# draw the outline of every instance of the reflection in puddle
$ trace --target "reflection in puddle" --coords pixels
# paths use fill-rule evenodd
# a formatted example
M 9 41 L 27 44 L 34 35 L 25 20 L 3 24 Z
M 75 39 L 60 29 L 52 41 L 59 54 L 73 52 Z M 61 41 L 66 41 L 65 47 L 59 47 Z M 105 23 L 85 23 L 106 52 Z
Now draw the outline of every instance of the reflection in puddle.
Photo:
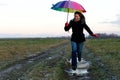
M 91 64 L 91 62 L 87 61 L 86 61 L 82 58 L 81 62 L 77 61 L 77 69 L 76 70 L 72 70 L 71 67 L 69 67 L 68 69 L 64 69 L 66 70 L 64 71 L 68 73 L 68 75 L 74 75 L 75 74 L 80 76 L 85 75 L 87 75 L 89 73 L 88 70 Z M 69 66 L 71 66 L 71 60 L 70 60 L 66 62 L 70 65 Z

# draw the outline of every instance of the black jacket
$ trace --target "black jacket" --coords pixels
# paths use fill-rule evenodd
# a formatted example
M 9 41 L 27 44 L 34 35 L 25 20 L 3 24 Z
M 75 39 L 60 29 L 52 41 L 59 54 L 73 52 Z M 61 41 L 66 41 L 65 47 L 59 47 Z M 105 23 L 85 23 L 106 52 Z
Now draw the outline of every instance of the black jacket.
M 84 42 L 85 41 L 85 37 L 83 31 L 83 29 L 87 29 L 86 30 L 91 36 L 93 33 L 87 25 L 85 21 L 84 22 L 80 20 L 81 21 L 76 22 L 73 20 L 71 20 L 68 26 L 65 26 L 64 29 L 65 31 L 69 31 L 70 28 L 72 28 L 72 32 L 71 41 L 78 42 L 76 43 Z

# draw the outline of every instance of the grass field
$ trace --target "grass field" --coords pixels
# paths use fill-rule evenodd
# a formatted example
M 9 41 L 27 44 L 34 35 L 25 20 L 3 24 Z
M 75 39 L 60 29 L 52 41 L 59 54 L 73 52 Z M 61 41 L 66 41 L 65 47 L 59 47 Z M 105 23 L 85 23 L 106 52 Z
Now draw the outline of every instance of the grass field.
M 90 61 L 92 61 L 93 64 L 92 65 L 90 75 L 92 78 L 92 80 L 106 80 L 106 79 L 110 80 L 117 79 L 119 80 L 120 78 L 120 60 L 119 62 L 120 58 L 120 39 L 87 39 L 86 43 L 85 41 L 85 46 L 88 50 L 89 48 L 90 53 L 92 53 L 95 55 L 91 57 L 88 57 L 89 62 Z M 55 76 L 48 78 L 51 80 L 68 80 L 68 76 L 67 78 L 66 75 L 64 72 L 63 68 L 65 64 L 64 65 L 64 61 L 65 60 L 61 61 L 61 63 L 55 67 L 51 68 L 51 72 L 52 71 L 54 70 L 55 71 L 51 73 L 54 73 Z M 37 77 L 39 78 L 40 77 L 36 74 L 41 74 L 38 71 L 41 69 L 45 69 L 45 67 L 41 67 L 39 64 L 36 69 L 35 67 L 32 71 L 32 74 L 34 75 L 30 75 L 28 76 L 33 76 L 34 78 Z M 99 64 L 93 62 L 95 62 L 94 60 L 97 58 L 101 59 L 100 60 L 104 65 L 104 67 L 102 68 L 99 67 Z M 66 57 L 70 56 L 71 52 L 71 49 L 70 44 L 67 49 L 68 52 L 66 53 Z M 83 55 L 85 52 L 86 51 L 83 51 Z M 102 69 L 105 67 L 107 69 Z M 85 55 L 87 55 L 86 53 Z M 108 69 L 108 73 L 107 71 Z
M 38 52 L 44 51 L 44 50 L 56 45 L 58 45 L 66 41 L 63 39 L 49 38 L 49 39 L 47 38 L 43 39 L 45 38 L 41 39 L 43 38 L 39 39 L 39 38 L 37 39 L 1 39 L 0 42 L 0 61 L 3 60 L 8 60 L 16 58 L 25 57 L 23 56 L 33 55 Z
M 120 79 L 120 74 L 119 76 L 120 72 L 120 38 L 115 39 L 115 38 L 112 39 L 88 39 L 86 42 L 86 46 L 92 53 L 93 51 L 93 53 L 96 57 L 101 59 L 101 61 L 104 65 L 109 71 L 108 74 L 111 74 L 107 76 L 114 75 L 110 77 L 115 77 L 118 79 L 116 80 Z M 95 64 L 93 68 L 94 68 L 94 69 L 92 73 L 94 74 L 92 74 L 96 79 L 100 79 L 99 78 L 101 79 L 99 80 L 104 79 L 105 75 L 103 75 L 107 73 L 107 71 L 105 72 L 100 71 L 100 69 L 97 69 L 97 67 Z
M 56 38 L 30 38 L 26 39 L 22 38 L 24 39 L 0 39 L 0 69 L 8 64 L 17 60 L 24 59 L 26 57 L 33 56 L 45 50 L 46 50 L 51 47 L 59 45 L 66 42 L 66 39 Z
M 91 76 L 95 78 L 92 80 L 106 80 L 106 76 L 110 76 L 114 78 L 120 79 L 120 44 L 120 40 L 119 38 L 115 39 L 115 38 L 113 39 L 87 39 L 86 43 L 85 41 L 85 47 L 91 52 L 89 53 L 93 53 L 95 57 L 88 57 L 88 60 L 92 61 L 93 64 L 92 65 Z M 26 57 L 34 55 L 46 50 L 49 48 L 56 46 L 59 46 L 60 44 L 68 42 L 68 38 L 67 40 L 65 39 L 52 38 L 48 38 L 42 39 L 43 38 L 40 38 L 36 39 L 1 39 L 0 42 L 0 69 L 9 63 L 14 61 L 22 59 Z M 53 67 L 48 66 L 44 66 L 46 65 L 53 64 L 55 62 L 47 63 L 47 62 L 43 64 L 38 64 L 28 73 L 27 77 L 31 77 L 32 76 L 35 80 L 39 80 L 40 77 L 44 75 L 45 74 L 41 74 L 42 72 L 42 71 L 53 73 L 53 76 L 49 77 L 49 80 L 68 80 L 65 73 L 64 72 L 64 67 L 65 63 L 64 60 L 57 59 L 54 61 L 58 61 L 58 64 Z M 106 71 L 99 68 L 98 64 L 96 62 L 94 65 L 95 59 L 96 58 L 100 59 L 100 61 L 105 65 L 103 66 L 109 70 L 109 72 L 108 70 L 109 75 L 106 75 Z M 67 57 L 71 55 L 71 49 L 70 42 L 68 47 L 66 47 L 66 52 L 64 53 L 67 55 L 63 57 Z M 50 69 L 46 71 L 47 68 L 49 68 Z M 107 80 L 111 80 L 113 79 L 109 79 Z M 83 53 L 84 55 L 84 50 Z M 86 53 L 85 55 L 87 55 Z

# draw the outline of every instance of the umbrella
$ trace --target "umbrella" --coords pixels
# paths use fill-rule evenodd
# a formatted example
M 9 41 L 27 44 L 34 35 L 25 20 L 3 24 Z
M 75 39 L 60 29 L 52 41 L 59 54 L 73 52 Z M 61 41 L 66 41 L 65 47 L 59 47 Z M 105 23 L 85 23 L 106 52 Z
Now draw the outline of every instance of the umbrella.
M 76 11 L 85 12 L 86 12 L 86 11 L 81 4 L 78 3 L 73 1 L 67 0 L 69 1 L 61 1 L 52 6 L 51 9 L 64 12 L 67 12 L 67 22 L 68 20 L 69 13 L 72 13 Z

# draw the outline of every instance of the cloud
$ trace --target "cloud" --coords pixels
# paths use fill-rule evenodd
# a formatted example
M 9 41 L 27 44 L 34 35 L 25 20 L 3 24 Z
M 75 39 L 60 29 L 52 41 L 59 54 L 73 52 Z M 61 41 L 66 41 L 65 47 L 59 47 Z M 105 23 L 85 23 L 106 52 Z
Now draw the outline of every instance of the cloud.
M 9 4 L 0 3 L 0 6 L 5 6 Z
M 114 21 L 110 21 L 110 23 L 120 25 L 120 15 L 116 15 L 117 17 L 118 18 Z
M 100 23 L 108 23 L 113 24 L 120 25 L 120 14 L 117 14 L 116 16 L 116 20 L 110 21 L 111 20 L 107 20 Z

